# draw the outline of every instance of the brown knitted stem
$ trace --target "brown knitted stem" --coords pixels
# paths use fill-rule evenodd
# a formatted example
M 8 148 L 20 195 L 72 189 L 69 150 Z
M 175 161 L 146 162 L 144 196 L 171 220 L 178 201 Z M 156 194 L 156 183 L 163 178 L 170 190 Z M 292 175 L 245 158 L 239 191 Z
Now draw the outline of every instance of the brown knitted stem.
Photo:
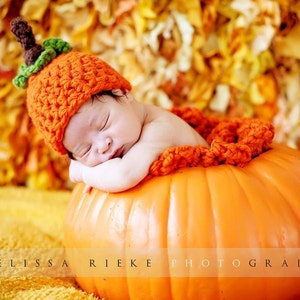
M 226 164 L 243 167 L 249 163 L 252 159 L 270 148 L 274 135 L 274 128 L 272 124 L 261 120 L 245 118 L 231 119 L 223 119 L 215 117 L 206 117 L 199 109 L 186 107 L 184 108 L 175 108 L 171 111 L 182 118 L 207 140 L 210 146 L 209 148 L 202 146 L 178 146 L 167 149 L 150 167 L 149 174 L 147 178 L 155 176 L 166 175 L 180 168 L 187 167 L 195 167 L 199 166 L 206 167 L 214 166 L 222 164 Z
M 36 44 L 35 39 L 35 38 L 32 32 L 32 28 L 30 27 L 26 21 L 19 17 L 14 19 L 10 22 L 11 32 L 15 35 L 16 39 L 21 45 L 24 51 L 24 60 L 26 65 L 28 66 L 34 64 L 34 63 L 44 49 L 41 45 Z

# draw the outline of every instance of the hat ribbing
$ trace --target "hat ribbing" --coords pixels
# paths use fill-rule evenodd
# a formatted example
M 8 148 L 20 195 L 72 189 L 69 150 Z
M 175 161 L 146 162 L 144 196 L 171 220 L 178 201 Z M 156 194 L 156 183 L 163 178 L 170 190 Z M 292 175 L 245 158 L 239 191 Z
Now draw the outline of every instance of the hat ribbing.
M 37 69 L 33 61 L 31 66 L 21 66 L 20 73 L 15 79 L 15 83 L 22 78 L 21 86 L 27 86 L 27 102 L 28 112 L 34 124 L 42 135 L 45 140 L 53 149 L 62 154 L 66 154 L 66 150 L 63 145 L 64 133 L 70 119 L 78 110 L 82 104 L 89 100 L 91 96 L 100 92 L 114 89 L 131 90 L 131 86 L 129 82 L 113 68 L 108 64 L 95 55 L 77 51 L 70 51 L 69 47 L 65 47 L 69 52 L 65 53 L 59 52 L 55 49 L 56 45 L 46 44 L 45 49 L 39 56 L 36 61 L 48 52 L 57 53 L 44 64 L 39 63 Z M 27 30 L 28 35 L 32 34 L 31 30 Z M 25 77 L 22 75 L 26 73 Z M 24 26 L 24 21 L 22 20 Z

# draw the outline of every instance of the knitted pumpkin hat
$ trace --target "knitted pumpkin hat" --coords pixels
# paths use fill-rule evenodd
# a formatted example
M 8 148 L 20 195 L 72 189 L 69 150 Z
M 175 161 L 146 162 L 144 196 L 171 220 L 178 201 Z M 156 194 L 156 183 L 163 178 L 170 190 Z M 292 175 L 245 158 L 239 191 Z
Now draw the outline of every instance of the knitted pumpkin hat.
M 14 78 L 13 83 L 18 87 L 27 89 L 27 104 L 28 112 L 34 124 L 50 147 L 62 154 L 66 154 L 66 150 L 63 145 L 64 133 L 70 119 L 78 110 L 82 104 L 89 100 L 91 96 L 100 92 L 114 89 L 131 90 L 131 84 L 108 64 L 94 55 L 73 50 L 69 44 L 61 39 L 57 38 L 51 38 L 44 41 L 42 45 L 37 45 L 31 28 L 22 18 L 17 18 L 11 21 L 11 30 L 21 44 L 24 51 L 24 58 L 25 64 L 20 67 L 18 75 Z

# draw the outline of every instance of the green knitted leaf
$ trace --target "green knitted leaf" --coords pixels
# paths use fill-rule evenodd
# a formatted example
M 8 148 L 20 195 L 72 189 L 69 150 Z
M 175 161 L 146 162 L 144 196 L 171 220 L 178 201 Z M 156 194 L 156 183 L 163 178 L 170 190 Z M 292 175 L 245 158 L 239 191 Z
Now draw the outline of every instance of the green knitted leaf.
M 27 86 L 27 82 L 30 76 L 35 74 L 42 70 L 46 66 L 56 57 L 63 53 L 70 52 L 72 48 L 69 43 L 59 38 L 49 38 L 43 42 L 43 46 L 44 50 L 35 62 L 35 63 L 29 66 L 25 65 L 22 65 L 19 70 L 18 74 L 13 80 L 13 84 L 18 87 L 25 89 Z
M 45 49 L 48 48 L 52 48 L 56 51 L 57 55 L 61 54 L 62 53 L 68 52 L 68 51 L 72 50 L 72 48 L 70 44 L 63 40 L 59 38 L 50 38 L 46 40 L 45 40 L 42 45 Z

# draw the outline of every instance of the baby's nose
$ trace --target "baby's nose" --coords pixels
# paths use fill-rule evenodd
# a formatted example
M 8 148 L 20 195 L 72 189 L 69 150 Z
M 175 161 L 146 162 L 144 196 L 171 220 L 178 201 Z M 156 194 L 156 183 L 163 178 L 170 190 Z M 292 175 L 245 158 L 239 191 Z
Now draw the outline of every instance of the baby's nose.
M 110 138 L 105 138 L 105 140 L 101 143 L 99 143 L 98 148 L 98 152 L 99 154 L 103 154 L 107 152 L 109 149 L 112 143 L 112 139 Z

